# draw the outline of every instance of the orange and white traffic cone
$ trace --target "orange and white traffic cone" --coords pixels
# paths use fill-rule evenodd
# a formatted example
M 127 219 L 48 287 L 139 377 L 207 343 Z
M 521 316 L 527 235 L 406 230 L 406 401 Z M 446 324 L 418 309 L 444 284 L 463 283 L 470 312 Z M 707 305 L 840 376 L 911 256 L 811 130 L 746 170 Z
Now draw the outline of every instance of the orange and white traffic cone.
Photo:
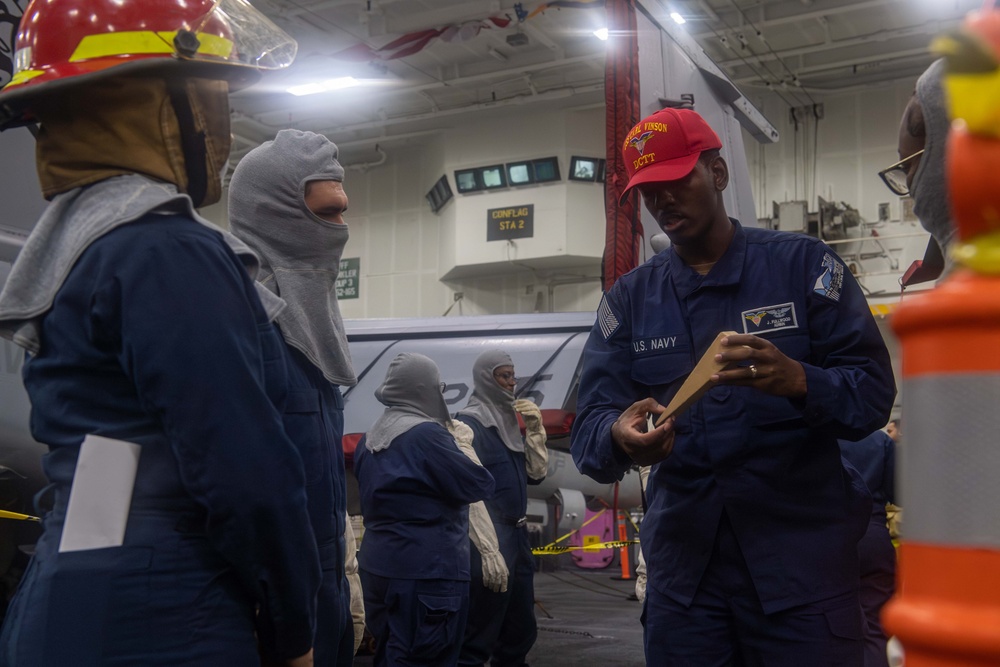
M 893 326 L 902 343 L 902 391 L 907 440 L 900 446 L 899 485 L 904 517 L 900 544 L 897 594 L 883 611 L 884 627 L 903 643 L 906 667 L 983 666 L 1000 664 L 1000 441 L 1000 276 L 982 276 L 963 269 L 928 294 L 904 300 L 894 315 Z
M 630 546 L 626 544 L 620 548 L 620 560 L 621 576 L 615 579 L 628 580 L 632 579 L 629 552 Z M 624 543 L 628 542 L 626 522 L 626 516 L 624 511 L 620 511 L 616 517 L 618 525 L 618 538 L 620 542 Z
M 883 611 L 883 626 L 903 643 L 906 667 L 1000 666 L 1000 444 L 1000 190 L 995 183 L 1000 162 L 1000 112 L 1000 12 L 990 0 L 981 12 L 970 14 L 959 35 L 947 36 L 935 42 L 948 65 L 944 81 L 954 122 L 949 133 L 947 161 L 950 197 L 959 243 L 953 255 L 962 267 L 930 293 L 905 300 L 894 314 L 893 326 L 902 343 L 903 415 L 907 422 L 905 443 L 900 447 L 900 490 L 904 516 L 899 554 L 898 592 Z

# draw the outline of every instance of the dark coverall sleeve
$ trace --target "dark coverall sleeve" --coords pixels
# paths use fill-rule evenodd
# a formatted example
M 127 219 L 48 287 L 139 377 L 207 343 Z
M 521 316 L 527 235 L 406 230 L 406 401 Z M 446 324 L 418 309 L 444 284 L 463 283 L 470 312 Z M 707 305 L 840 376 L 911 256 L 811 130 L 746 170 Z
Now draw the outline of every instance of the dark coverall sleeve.
M 262 350 L 260 330 L 268 324 L 250 281 L 236 257 L 221 244 L 208 244 L 201 239 L 181 235 L 142 250 L 143 256 L 116 271 L 116 283 L 104 289 L 107 312 L 116 313 L 121 320 L 105 322 L 121 338 L 121 365 L 132 379 L 144 408 L 159 418 L 175 454 L 186 491 L 206 510 L 208 539 L 233 567 L 247 590 L 267 611 L 274 638 L 274 658 L 289 658 L 305 654 L 312 646 L 316 594 L 320 580 L 318 555 L 307 512 L 304 473 L 299 456 L 282 429 L 281 417 L 266 395 L 263 375 L 265 363 L 278 357 L 279 349 Z
M 884 426 L 895 396 L 895 384 L 889 355 L 862 290 L 840 259 L 836 257 L 835 262 L 842 267 L 843 281 L 839 299 L 835 300 L 812 291 L 807 298 L 810 341 L 810 359 L 801 361 L 806 374 L 807 395 L 803 401 L 795 401 L 810 427 L 827 427 L 836 438 L 858 440 Z M 813 264 L 820 267 L 824 251 L 832 257 L 836 254 L 824 246 L 816 245 L 817 259 Z M 821 272 L 818 268 L 809 284 L 813 285 Z
M 896 503 L 895 488 L 895 470 L 896 466 L 895 455 L 895 442 L 886 434 L 883 440 L 883 449 L 884 461 L 882 486 L 887 502 L 894 504 Z
M 495 481 L 492 475 L 482 466 L 475 463 L 458 448 L 452 436 L 444 427 L 434 428 L 421 425 L 424 431 L 427 465 L 429 474 L 433 484 L 442 496 L 458 504 L 467 504 L 487 499 L 493 495 L 495 487 Z
M 636 401 L 648 395 L 648 388 L 637 384 L 631 379 L 630 332 L 621 304 L 627 296 L 617 283 L 604 297 L 598 311 L 597 319 L 584 349 L 582 371 L 579 384 L 578 412 L 571 431 L 571 454 L 580 471 L 599 482 L 608 483 L 621 480 L 633 463 L 631 459 L 612 439 L 611 427 L 623 411 Z M 611 333 L 605 339 L 605 332 Z

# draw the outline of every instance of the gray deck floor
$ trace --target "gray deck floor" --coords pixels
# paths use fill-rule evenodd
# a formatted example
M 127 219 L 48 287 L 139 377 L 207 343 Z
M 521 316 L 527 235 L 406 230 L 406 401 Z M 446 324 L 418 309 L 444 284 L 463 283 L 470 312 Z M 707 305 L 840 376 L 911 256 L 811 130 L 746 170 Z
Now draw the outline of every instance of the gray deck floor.
M 644 665 L 642 642 L 642 627 L 639 621 L 641 606 L 637 600 L 628 598 L 634 593 L 634 580 L 623 581 L 611 578 L 618 573 L 616 566 L 603 570 L 580 570 L 571 565 L 566 568 L 552 572 L 538 572 L 535 577 L 536 616 L 539 630 L 538 640 L 527 658 L 531 667 L 566 667 L 586 665 L 596 667 L 640 667 Z
M 583 570 L 569 564 L 557 570 L 537 572 L 535 576 L 536 617 L 538 622 L 538 638 L 528 657 L 528 663 L 533 667 L 642 667 L 644 663 L 642 644 L 642 628 L 639 622 L 641 606 L 637 600 L 630 598 L 634 591 L 634 580 L 613 579 L 620 573 L 616 564 L 604 570 Z M 371 656 L 359 655 L 354 664 L 360 666 L 372 665 Z

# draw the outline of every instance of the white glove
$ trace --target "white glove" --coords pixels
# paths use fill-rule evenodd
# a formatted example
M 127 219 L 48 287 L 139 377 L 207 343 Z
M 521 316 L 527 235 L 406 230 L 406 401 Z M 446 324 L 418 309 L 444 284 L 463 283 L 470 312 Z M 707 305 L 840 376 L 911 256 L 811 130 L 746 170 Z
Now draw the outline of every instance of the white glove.
M 527 476 L 534 480 L 543 480 L 547 473 L 548 459 L 546 444 L 546 435 L 542 421 L 541 411 L 534 403 L 525 399 L 517 399 L 514 403 L 514 409 L 521 414 L 525 422 L 526 464 Z
M 651 470 L 651 466 L 643 466 L 639 470 L 641 488 L 644 493 L 647 487 L 647 481 Z
M 474 434 L 472 428 L 463 422 L 456 420 L 450 420 L 446 425 L 448 430 L 452 435 L 459 449 L 469 458 L 478 465 L 482 465 L 472 445 L 474 438 Z
M 483 502 L 479 501 L 469 505 L 469 536 L 482 557 L 484 586 L 496 592 L 506 592 L 509 573 L 505 562 L 499 551 L 499 544 L 494 525 Z M 459 449 L 478 465 L 482 465 L 473 447 L 474 433 L 469 425 L 457 420 L 450 420 L 446 426 L 453 437 Z
M 509 572 L 499 548 L 498 540 L 493 523 L 483 502 L 479 501 L 469 505 L 469 532 L 471 540 L 480 553 L 482 560 L 483 580 L 484 586 L 495 592 L 506 592 Z
M 363 640 L 365 625 L 365 615 L 363 594 L 356 555 L 357 544 L 350 517 L 347 516 L 344 536 L 346 548 L 345 553 L 345 573 L 349 584 L 350 598 L 350 607 L 354 630 L 354 654 L 356 654 Z
M 635 593 L 640 603 L 644 603 L 646 596 L 647 580 L 646 565 L 644 557 L 640 548 L 638 563 L 636 569 L 636 574 Z
M 640 547 L 636 572 L 635 594 L 640 603 L 644 603 L 646 597 L 647 577 L 647 568 L 642 549 Z M 639 471 L 641 488 L 644 493 L 646 490 L 648 477 L 650 473 L 651 466 L 642 466 Z

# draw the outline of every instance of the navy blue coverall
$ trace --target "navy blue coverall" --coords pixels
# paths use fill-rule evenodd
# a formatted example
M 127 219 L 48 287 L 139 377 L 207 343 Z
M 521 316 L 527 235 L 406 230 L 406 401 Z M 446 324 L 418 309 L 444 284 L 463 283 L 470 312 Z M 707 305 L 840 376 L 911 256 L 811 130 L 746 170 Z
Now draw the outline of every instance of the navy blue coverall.
M 858 544 L 861 573 L 861 602 L 865 620 L 865 667 L 886 667 L 888 663 L 886 649 L 887 639 L 880 621 L 880 610 L 895 592 L 896 555 L 887 524 L 886 503 L 895 503 L 895 443 L 887 433 L 879 429 L 867 437 L 855 442 L 844 440 L 839 441 L 843 458 L 860 473 L 867 485 L 873 500 L 870 519 L 866 533 Z
M 93 242 L 76 261 L 41 324 L 41 351 L 24 362 L 23 377 L 32 405 L 32 435 L 51 449 L 42 462 L 50 484 L 42 538 L 8 613 L 0 642 L 0 665 L 37 667 L 259 665 L 255 620 L 258 605 L 264 605 L 276 657 L 303 655 L 312 646 L 315 597 L 321 579 L 314 538 L 308 521 L 302 461 L 283 431 L 280 415 L 268 395 L 268 373 L 284 373 L 283 344 L 261 306 L 250 277 L 217 232 L 184 216 L 154 214 L 117 228 Z M 59 553 L 58 548 L 81 441 L 89 433 L 139 444 L 141 451 L 123 546 Z
M 376 639 L 375 665 L 445 667 L 456 664 L 468 612 L 470 565 L 468 504 L 490 497 L 494 490 L 494 479 L 485 468 L 476 464 L 459 450 L 451 434 L 440 423 L 424 422 L 396 437 L 388 448 L 373 453 L 368 450 L 363 437 L 356 450 L 353 470 L 358 479 L 365 530 L 358 558 L 366 609 L 366 623 Z
M 527 482 L 525 453 L 510 450 L 500 437 L 495 427 L 485 428 L 473 416 L 461 415 L 456 418 L 468 425 L 474 432 L 473 447 L 482 464 L 496 480 L 496 491 L 485 503 L 496 531 L 500 550 L 509 573 L 507 590 L 500 594 L 483 586 L 482 559 L 477 549 L 471 549 L 470 613 L 458 665 L 480 666 L 489 661 L 496 667 L 520 666 L 537 638 L 537 625 L 534 613 L 533 581 L 534 562 L 524 518 L 527 506 Z
M 353 622 L 350 610 L 350 591 L 345 572 L 346 475 L 342 442 L 344 426 L 344 403 L 339 387 L 330 383 L 316 366 L 296 348 L 286 344 L 282 337 L 282 344 L 287 353 L 288 389 L 283 411 L 283 423 L 288 437 L 298 449 L 304 465 L 308 509 L 318 549 L 322 571 L 322 583 L 318 598 L 314 656 L 314 667 L 333 667 L 352 664 L 354 651 Z
M 842 464 L 837 437 L 863 437 L 887 421 L 895 391 L 889 356 L 860 288 L 831 249 L 808 236 L 741 227 L 736 220 L 731 245 L 705 277 L 685 264 L 671 247 L 621 278 L 604 297 L 585 350 L 576 421 L 572 429 L 571 451 L 580 471 L 603 483 L 618 480 L 633 463 L 611 437 L 611 425 L 633 402 L 651 396 L 665 406 L 720 331 L 732 330 L 764 336 L 789 358 L 801 362 L 807 378 L 808 396 L 794 400 L 739 386 L 715 386 L 676 421 L 673 454 L 652 468 L 647 490 L 648 508 L 641 530 L 642 549 L 648 565 L 648 594 L 645 612 L 647 662 L 668 665 L 672 655 L 682 664 L 756 664 L 754 656 L 771 664 L 837 664 L 837 655 L 818 655 L 808 636 L 781 638 L 738 636 L 733 627 L 714 634 L 674 620 L 694 621 L 700 611 L 720 605 L 726 618 L 739 618 L 744 607 L 755 618 L 777 618 L 786 611 L 815 602 L 816 629 L 846 639 L 847 662 L 860 661 L 861 620 L 856 597 L 859 584 L 857 545 L 871 513 L 871 499 L 861 478 Z

